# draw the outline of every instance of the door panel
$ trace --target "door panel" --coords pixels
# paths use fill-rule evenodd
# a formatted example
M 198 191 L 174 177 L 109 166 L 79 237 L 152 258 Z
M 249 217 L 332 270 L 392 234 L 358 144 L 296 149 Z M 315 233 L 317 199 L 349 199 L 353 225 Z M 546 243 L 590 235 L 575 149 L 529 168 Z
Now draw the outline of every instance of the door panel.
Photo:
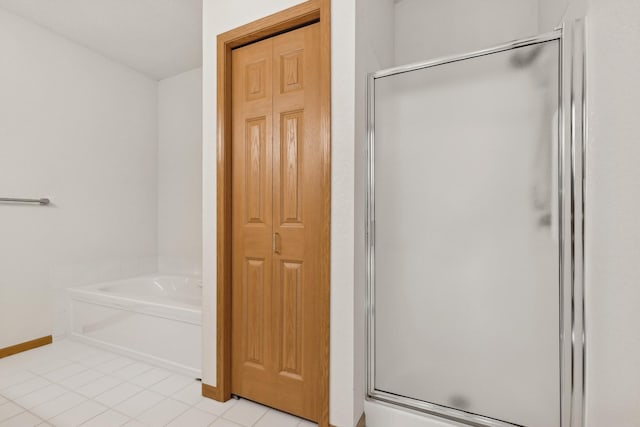
M 269 172 L 266 162 L 267 157 L 266 128 L 266 117 L 260 117 L 255 119 L 249 120 L 247 122 L 245 151 L 246 161 L 246 191 L 245 195 L 246 199 L 246 215 L 247 223 L 264 223 L 265 210 L 269 208 L 269 202 L 265 196 L 266 188 L 266 183 L 269 178 L 266 176 Z
M 281 322 L 276 329 L 281 331 L 280 341 L 281 345 L 279 363 L 279 374 L 298 380 L 302 380 L 302 344 L 303 340 L 302 317 L 302 286 L 303 266 L 301 262 L 290 262 L 282 261 L 280 265 L 281 277 L 281 299 L 280 304 L 282 309 L 281 318 Z
M 317 237 L 321 230 L 321 155 L 319 117 L 319 27 L 315 24 L 233 51 L 233 245 L 232 392 L 308 419 L 317 420 L 319 415 L 321 337 L 317 330 L 321 315 L 314 304 L 321 295 L 319 287 L 320 247 Z
M 268 316 L 272 275 L 271 239 L 272 231 L 272 146 L 271 142 L 272 126 L 272 75 L 271 40 L 266 40 L 233 52 L 234 77 L 232 91 L 233 139 L 232 157 L 233 161 L 232 204 L 232 274 L 233 280 L 232 303 L 232 388 L 239 394 L 254 383 L 268 383 L 269 349 L 271 324 Z
M 304 144 L 303 138 L 300 131 L 304 129 L 303 116 L 304 112 L 303 110 L 283 114 L 280 126 L 280 132 L 282 136 L 282 140 L 280 148 L 280 186 L 279 191 L 281 203 L 280 210 L 280 224 L 288 223 L 293 224 L 302 222 L 301 213 L 302 168 L 299 161 L 303 154 L 302 151 Z
M 265 300 L 264 296 L 265 282 L 265 259 L 247 259 L 245 262 L 245 268 L 243 272 L 244 278 L 242 283 L 244 300 L 242 302 L 244 322 L 244 336 L 246 340 L 244 360 L 246 364 L 254 365 L 252 367 L 260 369 L 264 369 L 265 362 L 264 355 L 264 337 L 265 333 L 264 316 L 264 310 Z

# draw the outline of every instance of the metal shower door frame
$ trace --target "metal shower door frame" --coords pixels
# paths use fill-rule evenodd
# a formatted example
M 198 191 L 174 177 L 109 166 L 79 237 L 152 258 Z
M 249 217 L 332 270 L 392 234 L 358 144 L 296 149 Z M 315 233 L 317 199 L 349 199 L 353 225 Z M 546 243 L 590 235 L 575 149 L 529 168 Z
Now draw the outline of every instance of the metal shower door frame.
M 565 24 L 556 31 L 529 38 L 518 40 L 491 48 L 375 72 L 368 75 L 367 102 L 367 179 L 365 219 L 366 307 L 366 386 L 368 399 L 451 420 L 480 426 L 505 427 L 517 425 L 483 416 L 375 389 L 375 155 L 375 83 L 377 79 L 480 57 L 532 45 L 556 40 L 560 41 L 559 82 L 559 106 L 558 217 L 560 221 L 559 234 L 560 322 L 559 326 L 560 370 L 559 386 L 560 390 L 560 427 L 582 427 L 584 423 L 585 371 L 584 225 L 584 208 L 587 131 L 585 25 L 583 19 Z

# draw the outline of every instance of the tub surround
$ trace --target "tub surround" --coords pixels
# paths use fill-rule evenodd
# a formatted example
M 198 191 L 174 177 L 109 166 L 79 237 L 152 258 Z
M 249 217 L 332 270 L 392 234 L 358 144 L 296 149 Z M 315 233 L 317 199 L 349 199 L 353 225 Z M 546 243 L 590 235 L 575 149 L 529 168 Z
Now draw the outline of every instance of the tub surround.
M 197 278 L 182 276 L 149 275 L 69 289 L 70 338 L 90 344 L 162 367 L 195 377 L 201 377 L 201 293 L 200 282 Z

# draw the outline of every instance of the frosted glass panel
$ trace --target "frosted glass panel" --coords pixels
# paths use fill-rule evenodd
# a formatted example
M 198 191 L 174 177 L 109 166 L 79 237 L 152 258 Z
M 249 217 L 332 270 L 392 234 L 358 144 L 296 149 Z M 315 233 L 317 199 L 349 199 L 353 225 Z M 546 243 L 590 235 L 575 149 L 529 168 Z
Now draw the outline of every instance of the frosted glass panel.
M 530 46 L 376 79 L 375 86 L 375 389 L 529 427 L 558 427 L 560 418 L 560 347 L 559 343 L 560 303 L 557 187 L 559 43 L 555 40 Z

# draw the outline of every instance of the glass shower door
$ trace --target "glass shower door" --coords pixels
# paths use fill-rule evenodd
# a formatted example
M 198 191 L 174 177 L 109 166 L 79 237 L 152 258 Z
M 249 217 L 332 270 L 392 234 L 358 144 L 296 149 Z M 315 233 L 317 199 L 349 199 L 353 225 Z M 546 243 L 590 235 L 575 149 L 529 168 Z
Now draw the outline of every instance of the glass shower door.
M 374 135 L 371 155 L 370 222 L 370 282 L 373 308 L 372 341 L 374 390 L 410 402 L 422 402 L 481 416 L 483 421 L 537 427 L 560 426 L 560 336 L 561 306 L 558 144 L 560 42 L 557 38 L 542 42 L 373 78 Z

